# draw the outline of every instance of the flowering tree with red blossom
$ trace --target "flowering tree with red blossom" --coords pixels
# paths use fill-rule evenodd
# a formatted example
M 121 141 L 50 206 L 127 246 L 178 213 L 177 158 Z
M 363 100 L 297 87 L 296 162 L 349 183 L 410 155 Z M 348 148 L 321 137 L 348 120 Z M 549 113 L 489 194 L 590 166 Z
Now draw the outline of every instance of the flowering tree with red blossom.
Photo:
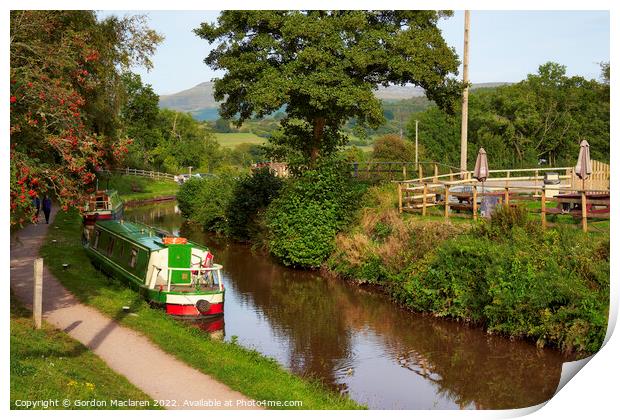
M 33 198 L 48 195 L 57 200 L 65 209 L 82 203 L 86 195 L 94 190 L 95 173 L 98 168 L 108 167 L 120 161 L 126 152 L 129 139 L 124 136 L 120 121 L 120 111 L 124 97 L 121 74 L 132 66 L 153 67 L 150 58 L 162 37 L 147 27 L 144 16 L 112 17 L 99 21 L 93 11 L 12 11 L 11 15 L 10 34 L 10 157 L 11 167 L 10 190 L 11 225 L 23 223 L 34 215 Z

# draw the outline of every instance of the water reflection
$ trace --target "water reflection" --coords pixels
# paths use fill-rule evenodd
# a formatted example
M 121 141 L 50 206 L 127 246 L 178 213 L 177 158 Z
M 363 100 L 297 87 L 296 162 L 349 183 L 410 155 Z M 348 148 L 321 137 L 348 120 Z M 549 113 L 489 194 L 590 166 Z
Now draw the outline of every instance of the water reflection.
M 550 398 L 557 387 L 564 357 L 556 351 L 538 349 L 532 344 L 488 335 L 480 330 L 457 323 L 410 313 L 399 308 L 382 294 L 349 286 L 338 280 L 322 277 L 318 273 L 288 269 L 273 263 L 268 257 L 253 253 L 249 247 L 216 239 L 182 224 L 183 220 L 174 210 L 174 202 L 127 209 L 126 216 L 167 230 L 181 233 L 212 248 L 218 262 L 224 265 L 226 286 L 225 333 L 227 339 L 236 335 L 240 344 L 259 350 L 263 354 L 273 357 L 296 374 L 320 378 L 330 386 L 373 408 L 397 408 L 420 409 L 445 408 L 515 408 L 538 404 Z

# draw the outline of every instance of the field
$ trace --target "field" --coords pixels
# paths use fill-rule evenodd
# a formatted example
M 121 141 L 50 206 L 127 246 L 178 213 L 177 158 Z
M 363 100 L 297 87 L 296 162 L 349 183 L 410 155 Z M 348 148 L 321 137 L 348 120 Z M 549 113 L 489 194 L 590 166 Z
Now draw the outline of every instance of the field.
M 266 139 L 258 136 L 252 133 L 214 133 L 217 141 L 224 147 L 228 148 L 232 148 L 236 146 L 244 143 L 255 144 L 261 144 L 265 143 Z

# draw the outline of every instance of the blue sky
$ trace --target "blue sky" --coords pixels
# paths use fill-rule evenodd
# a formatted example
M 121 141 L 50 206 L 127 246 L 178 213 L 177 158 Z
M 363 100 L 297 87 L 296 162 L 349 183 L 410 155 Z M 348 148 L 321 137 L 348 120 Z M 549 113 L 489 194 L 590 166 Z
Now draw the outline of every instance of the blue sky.
M 539 65 L 549 61 L 554 61 L 567 66 L 568 75 L 579 75 L 589 78 L 600 78 L 599 61 L 609 61 L 610 47 L 610 20 L 608 11 L 473 11 L 471 13 L 470 52 L 470 78 L 473 83 L 492 82 L 515 82 L 523 79 L 529 73 L 535 73 Z M 158 94 L 167 94 L 190 88 L 202 82 L 210 80 L 217 75 L 202 62 L 209 50 L 208 43 L 194 35 L 192 30 L 204 21 L 215 21 L 218 11 L 177 11 L 111 12 L 103 11 L 100 15 L 113 14 L 142 13 L 149 16 L 151 27 L 165 36 L 165 41 L 160 45 L 154 58 L 154 69 L 148 73 L 143 69 L 135 69 L 142 77 L 145 82 L 151 84 Z M 461 57 L 463 46 L 463 11 L 455 11 L 454 16 L 439 23 L 448 44 L 456 49 Z

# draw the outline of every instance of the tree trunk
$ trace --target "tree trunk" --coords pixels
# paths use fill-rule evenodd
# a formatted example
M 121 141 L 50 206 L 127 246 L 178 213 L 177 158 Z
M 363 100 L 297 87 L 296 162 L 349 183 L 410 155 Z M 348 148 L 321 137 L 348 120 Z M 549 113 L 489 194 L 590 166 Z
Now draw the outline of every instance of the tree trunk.
M 319 154 L 320 147 L 323 137 L 325 125 L 325 118 L 318 117 L 314 119 L 313 126 L 313 135 L 312 142 L 310 150 L 310 167 L 315 167 L 317 158 L 318 158 Z

